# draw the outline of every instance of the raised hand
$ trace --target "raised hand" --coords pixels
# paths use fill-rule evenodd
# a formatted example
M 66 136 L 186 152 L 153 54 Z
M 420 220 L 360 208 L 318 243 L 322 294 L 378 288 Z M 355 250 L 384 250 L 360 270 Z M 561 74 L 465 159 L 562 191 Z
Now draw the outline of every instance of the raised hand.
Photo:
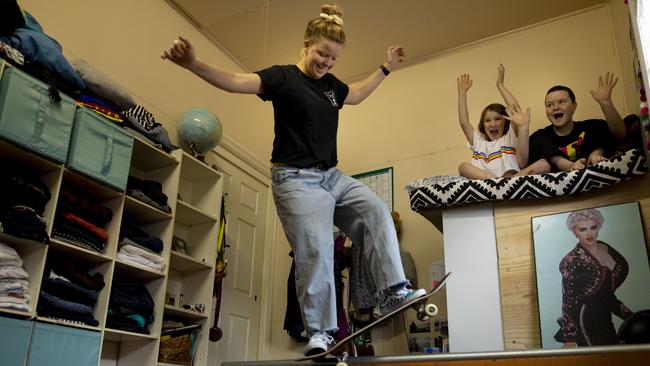
M 508 107 L 506 110 L 507 116 L 502 116 L 506 119 L 517 126 L 518 128 L 528 126 L 530 123 L 530 107 L 528 107 L 524 113 L 519 106 L 513 106 L 512 108 Z
M 188 40 L 184 38 L 179 36 L 179 39 L 175 40 L 169 50 L 165 50 L 161 56 L 162 59 L 166 59 L 171 61 L 180 66 L 185 68 L 189 68 L 192 63 L 196 61 L 196 58 L 193 46 L 191 44 Z
M 387 51 L 387 63 L 388 63 L 387 67 L 392 71 L 396 67 L 398 63 L 401 63 L 406 55 L 404 48 L 401 46 L 390 46 Z
M 502 86 L 504 85 L 505 73 L 505 67 L 500 63 L 497 68 L 498 72 L 497 82 L 497 86 Z
M 611 96 L 612 90 L 616 84 L 619 78 L 612 73 L 607 72 L 604 76 L 599 76 L 598 87 L 594 90 L 589 90 L 595 100 L 599 103 L 605 103 L 611 101 Z
M 470 78 L 469 74 L 462 74 L 457 78 L 457 82 L 458 92 L 461 93 L 465 93 L 469 90 L 473 83 L 473 82 Z

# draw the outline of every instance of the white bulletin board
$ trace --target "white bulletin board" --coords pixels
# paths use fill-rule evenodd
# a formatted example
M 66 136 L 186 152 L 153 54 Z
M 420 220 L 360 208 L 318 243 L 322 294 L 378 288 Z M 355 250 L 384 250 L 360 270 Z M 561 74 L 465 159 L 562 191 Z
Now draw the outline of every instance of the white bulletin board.
M 391 167 L 385 168 L 353 175 L 351 176 L 367 186 L 387 204 L 389 211 L 393 212 L 393 168 Z

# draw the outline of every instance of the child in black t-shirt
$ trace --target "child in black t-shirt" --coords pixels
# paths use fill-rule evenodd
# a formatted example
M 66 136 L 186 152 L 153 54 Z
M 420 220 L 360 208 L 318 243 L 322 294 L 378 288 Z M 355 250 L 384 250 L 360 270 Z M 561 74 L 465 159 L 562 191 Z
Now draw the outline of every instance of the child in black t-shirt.
M 529 160 L 533 161 L 543 158 L 547 159 L 555 171 L 567 171 L 581 169 L 587 166 L 605 160 L 613 151 L 615 140 L 622 140 L 625 136 L 625 126 L 621 117 L 611 101 L 611 92 L 618 79 L 611 73 L 599 77 L 598 89 L 590 91 L 593 97 L 599 104 L 606 120 L 596 119 L 573 122 L 573 115 L 577 107 L 573 91 L 565 86 L 553 86 L 547 93 L 545 100 L 546 116 L 552 124 L 531 134 L 530 141 L 530 153 Z

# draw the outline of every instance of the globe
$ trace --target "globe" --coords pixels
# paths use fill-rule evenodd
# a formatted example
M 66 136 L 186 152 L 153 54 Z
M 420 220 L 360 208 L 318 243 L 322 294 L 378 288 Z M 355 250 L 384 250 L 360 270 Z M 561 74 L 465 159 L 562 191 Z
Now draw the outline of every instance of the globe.
M 196 108 L 188 110 L 182 114 L 177 124 L 177 135 L 180 146 L 186 151 L 194 155 L 203 155 L 217 146 L 221 139 L 223 134 L 222 125 L 219 119 L 205 109 Z

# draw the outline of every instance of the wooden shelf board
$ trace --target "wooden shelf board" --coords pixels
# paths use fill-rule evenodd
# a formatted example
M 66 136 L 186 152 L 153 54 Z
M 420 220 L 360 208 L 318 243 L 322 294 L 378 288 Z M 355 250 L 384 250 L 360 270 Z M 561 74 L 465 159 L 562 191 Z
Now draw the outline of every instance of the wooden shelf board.
M 50 247 L 56 250 L 63 252 L 67 255 L 70 255 L 78 259 L 82 259 L 90 263 L 97 264 L 107 262 L 112 260 L 110 257 L 104 254 L 88 249 L 71 244 L 55 239 L 51 239 L 50 243 Z

